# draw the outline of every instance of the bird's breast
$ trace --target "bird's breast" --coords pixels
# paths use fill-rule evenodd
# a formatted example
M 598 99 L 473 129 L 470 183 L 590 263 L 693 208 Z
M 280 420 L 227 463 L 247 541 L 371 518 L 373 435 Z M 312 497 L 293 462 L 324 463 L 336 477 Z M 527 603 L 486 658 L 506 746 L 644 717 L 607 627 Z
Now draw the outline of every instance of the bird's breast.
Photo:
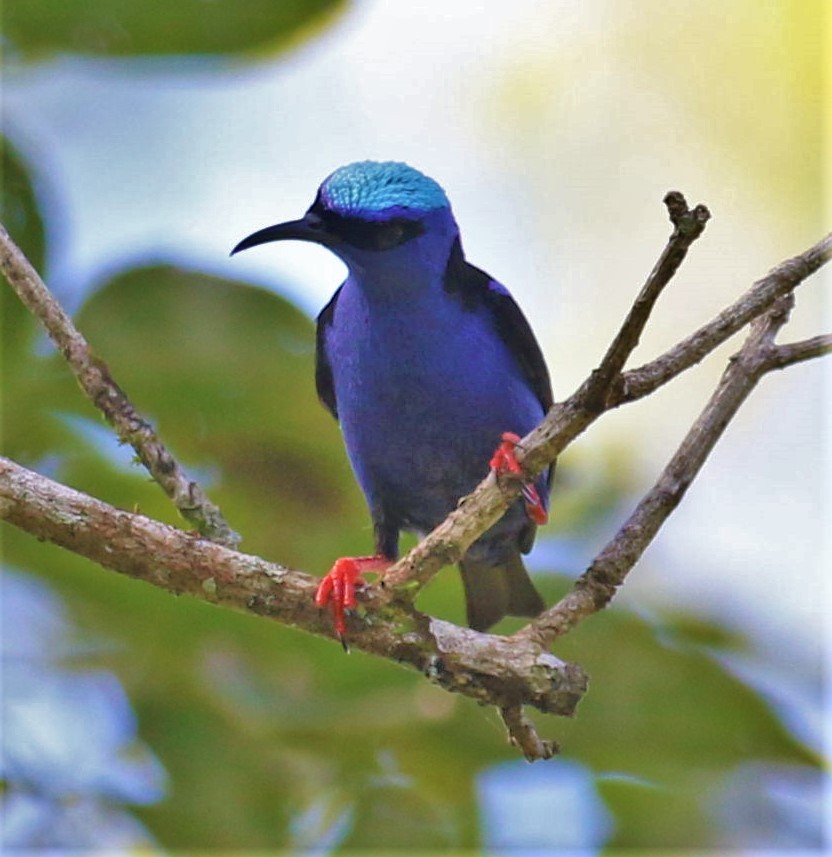
M 417 299 L 373 303 L 357 290 L 343 288 L 326 341 L 342 430 L 354 469 L 371 505 L 383 494 L 387 500 L 391 494 L 406 507 L 417 507 L 420 514 L 432 508 L 428 518 L 440 518 L 488 472 L 488 461 L 503 431 L 527 432 L 542 418 L 542 409 L 519 370 L 516 360 L 498 336 L 489 317 L 467 309 L 446 294 L 425 295 Z
M 516 398 L 526 400 L 526 385 L 514 358 L 499 338 L 488 316 L 464 309 L 454 298 L 443 295 L 374 304 L 364 299 L 342 300 L 353 297 L 348 293 L 342 296 L 327 343 L 341 419 L 382 417 L 400 428 L 411 420 L 424 420 L 423 430 L 457 427 L 462 430 L 509 415 L 523 405 Z

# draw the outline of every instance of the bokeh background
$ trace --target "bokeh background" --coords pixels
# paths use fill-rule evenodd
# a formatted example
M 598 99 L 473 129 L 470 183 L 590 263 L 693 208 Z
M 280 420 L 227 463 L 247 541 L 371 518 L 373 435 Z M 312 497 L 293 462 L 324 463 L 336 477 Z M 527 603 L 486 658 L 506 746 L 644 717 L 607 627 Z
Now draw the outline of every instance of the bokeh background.
M 669 233 L 661 198 L 671 187 L 709 205 L 715 217 L 657 309 L 632 363 L 644 362 L 712 316 L 776 263 L 817 241 L 824 230 L 825 9 L 822 0 L 643 1 L 385 2 L 381 0 L 182 0 L 28 0 L 3 6 L 3 220 L 131 396 L 244 537 L 243 549 L 319 574 L 339 555 L 366 552 L 372 535 L 333 422 L 314 399 L 312 319 L 344 276 L 339 263 L 319 247 L 281 244 L 229 259 L 229 248 L 255 228 L 302 215 L 324 176 L 343 163 L 366 158 L 405 160 L 441 181 L 453 203 L 469 258 L 512 288 L 543 344 L 558 397 L 569 394 L 598 360 Z M 825 844 L 824 647 L 828 643 L 829 481 L 822 429 L 829 374 L 817 362 L 765 379 L 612 607 L 558 644 L 556 654 L 583 664 L 593 681 L 574 721 L 538 717 L 540 731 L 561 741 L 562 757 L 529 767 L 507 746 L 496 714 L 427 685 L 421 677 L 290 629 L 180 599 L 116 576 L 8 528 L 3 529 L 3 817 L 5 845 L 330 850 L 610 850 L 633 848 L 820 851 Z M 737 341 L 656 395 L 608 416 L 562 456 L 551 519 L 529 561 L 548 602 L 564 592 L 647 489 L 701 407 Z M 2 287 L 3 452 L 19 462 L 117 505 L 180 524 L 163 496 L 116 443 L 5 283 Z M 789 338 L 820 333 L 825 274 L 801 288 Z M 461 586 L 450 568 L 421 596 L 420 607 L 462 622 Z

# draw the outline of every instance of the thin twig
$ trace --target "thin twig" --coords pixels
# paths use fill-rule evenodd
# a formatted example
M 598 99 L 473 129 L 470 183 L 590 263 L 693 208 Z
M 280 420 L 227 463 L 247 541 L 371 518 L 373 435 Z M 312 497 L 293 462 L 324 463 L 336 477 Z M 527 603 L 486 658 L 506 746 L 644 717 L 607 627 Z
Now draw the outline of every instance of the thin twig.
M 778 297 L 789 293 L 832 258 L 832 232 L 806 251 L 783 262 L 754 284 L 734 303 L 720 312 L 717 316 L 653 361 L 623 374 L 612 387 L 608 402 L 608 406 L 615 406 L 642 398 L 700 361 L 720 345 L 769 308 Z
M 500 706 L 500 714 L 507 728 L 510 743 L 519 748 L 528 762 L 550 759 L 560 751 L 557 742 L 540 738 L 534 725 L 527 717 L 521 705 Z
M 605 400 L 613 382 L 622 371 L 629 357 L 638 344 L 642 333 L 657 300 L 680 266 L 693 242 L 701 235 L 711 214 L 703 204 L 690 210 L 684 197 L 679 191 L 671 191 L 663 198 L 675 230 L 636 298 L 619 331 L 607 351 L 598 368 L 593 372 L 588 381 L 585 395 L 589 406 L 603 410 Z
M 774 346 L 767 357 L 767 361 L 773 368 L 782 369 L 800 362 L 826 355 L 832 353 L 832 335 L 827 334 L 810 338 L 802 341 Z
M 12 240 L 4 227 L 0 224 L 0 269 L 29 311 L 37 318 L 65 359 L 87 397 L 103 414 L 121 441 L 132 446 L 141 462 L 172 501 L 181 514 L 207 538 L 230 547 L 240 543 L 241 537 L 229 527 L 218 507 L 210 501 L 196 482 L 189 478 L 146 420 L 139 414 L 112 376 L 105 362 L 94 355 L 88 343 L 47 287 L 32 265 Z

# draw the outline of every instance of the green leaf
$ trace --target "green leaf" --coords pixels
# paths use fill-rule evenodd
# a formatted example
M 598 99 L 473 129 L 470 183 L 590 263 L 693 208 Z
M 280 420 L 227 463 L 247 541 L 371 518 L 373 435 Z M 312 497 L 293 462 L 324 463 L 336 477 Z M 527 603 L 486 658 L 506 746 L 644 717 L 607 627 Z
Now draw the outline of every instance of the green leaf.
M 332 558 L 350 547 L 366 554 L 372 539 L 361 536 L 368 518 L 351 476 L 337 425 L 319 404 L 314 385 L 314 330 L 311 321 L 287 301 L 265 290 L 167 266 L 130 270 L 93 295 L 77 316 L 77 324 L 138 409 L 152 420 L 160 435 L 189 471 L 193 471 L 243 536 L 244 549 L 297 565 L 325 570 Z M 94 493 L 102 489 L 88 474 L 87 463 L 73 468 L 66 475 Z M 133 496 L 135 478 L 115 498 L 122 503 L 147 502 L 147 497 Z M 168 501 L 159 493 L 146 512 L 170 516 Z M 90 415 L 90 409 L 76 397 L 75 402 L 61 401 L 61 409 Z M 138 479 L 147 479 L 142 470 L 133 467 Z
M 26 165 L 14 147 L 4 138 L 0 137 L 0 149 L 2 153 L 2 182 L 0 186 L 0 221 L 36 269 L 43 272 L 46 240 L 43 221 L 38 210 L 35 193 Z
M 7 140 L 0 138 L 2 149 L 2 180 L 0 184 L 0 220 L 12 239 L 21 249 L 38 270 L 42 272 L 45 258 L 45 240 L 44 225 L 38 210 L 34 190 L 24 162 Z M 30 344 L 35 332 L 36 323 L 4 278 L 0 290 L 0 337 L 3 377 L 15 371 L 21 354 Z
M 179 54 L 221 55 L 253 51 L 271 53 L 326 23 L 332 16 L 346 8 L 344 0 L 179 0 L 60 0 L 24 0 L 6 4 L 3 10 L 3 27 L 6 41 L 24 60 L 45 59 L 52 55 L 68 53 L 96 56 L 174 55 Z
M 597 770 L 612 770 L 657 783 L 671 783 L 693 771 L 726 768 L 759 756 L 783 761 L 812 762 L 815 758 L 789 734 L 759 695 L 732 674 L 707 649 L 674 633 L 672 621 L 650 623 L 622 609 L 613 610 L 574 631 L 556 647 L 558 656 L 578 659 L 591 675 L 591 689 L 579 708 L 568 739 L 572 749 Z M 598 745 L 595 737 L 599 730 L 615 736 L 615 740 Z
M 591 676 L 589 693 L 579 705 L 576 718 L 555 730 L 564 748 L 600 773 L 617 775 L 601 782 L 604 795 L 621 821 L 614 842 L 620 847 L 706 847 L 713 832 L 709 819 L 711 792 L 708 788 L 740 764 L 755 759 L 818 766 L 818 757 L 793 737 L 762 698 L 721 663 L 718 654 L 742 650 L 740 641 L 700 620 L 681 615 L 648 621 L 626 610 L 615 607 L 578 628 L 556 645 L 558 656 L 579 661 Z
M 7 281 L 3 277 L 0 287 L 0 397 L 2 401 L 2 453 L 28 465 L 38 460 L 54 447 L 60 433 L 45 409 L 47 401 L 42 392 L 45 379 L 45 361 L 35 357 L 34 346 L 39 330 L 37 323 Z M 44 270 L 46 241 L 43 221 L 38 210 L 33 184 L 25 164 L 9 142 L 2 139 L 2 181 L 0 185 L 0 219 L 12 238 L 39 272 Z M 60 381 L 65 389 L 72 391 L 76 387 L 68 371 L 65 367 L 60 374 Z

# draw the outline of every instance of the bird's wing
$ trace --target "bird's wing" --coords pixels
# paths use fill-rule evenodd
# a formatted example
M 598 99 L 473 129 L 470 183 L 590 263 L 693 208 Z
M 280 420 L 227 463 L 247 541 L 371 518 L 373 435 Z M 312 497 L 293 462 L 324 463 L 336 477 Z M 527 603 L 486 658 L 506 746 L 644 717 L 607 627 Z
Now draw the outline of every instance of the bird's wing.
M 527 320 L 507 289 L 481 270 L 470 264 L 465 259 L 458 240 L 452 252 L 445 275 L 444 287 L 446 291 L 458 297 L 466 308 L 473 310 L 482 306 L 491 316 L 496 332 L 514 356 L 545 412 L 549 410 L 554 402 L 549 373 L 541 349 Z
M 336 303 L 341 290 L 340 286 L 317 317 L 315 378 L 317 393 L 321 401 L 334 417 L 338 420 L 337 406 L 331 366 L 326 350 L 325 336 L 327 328 L 332 325 Z

